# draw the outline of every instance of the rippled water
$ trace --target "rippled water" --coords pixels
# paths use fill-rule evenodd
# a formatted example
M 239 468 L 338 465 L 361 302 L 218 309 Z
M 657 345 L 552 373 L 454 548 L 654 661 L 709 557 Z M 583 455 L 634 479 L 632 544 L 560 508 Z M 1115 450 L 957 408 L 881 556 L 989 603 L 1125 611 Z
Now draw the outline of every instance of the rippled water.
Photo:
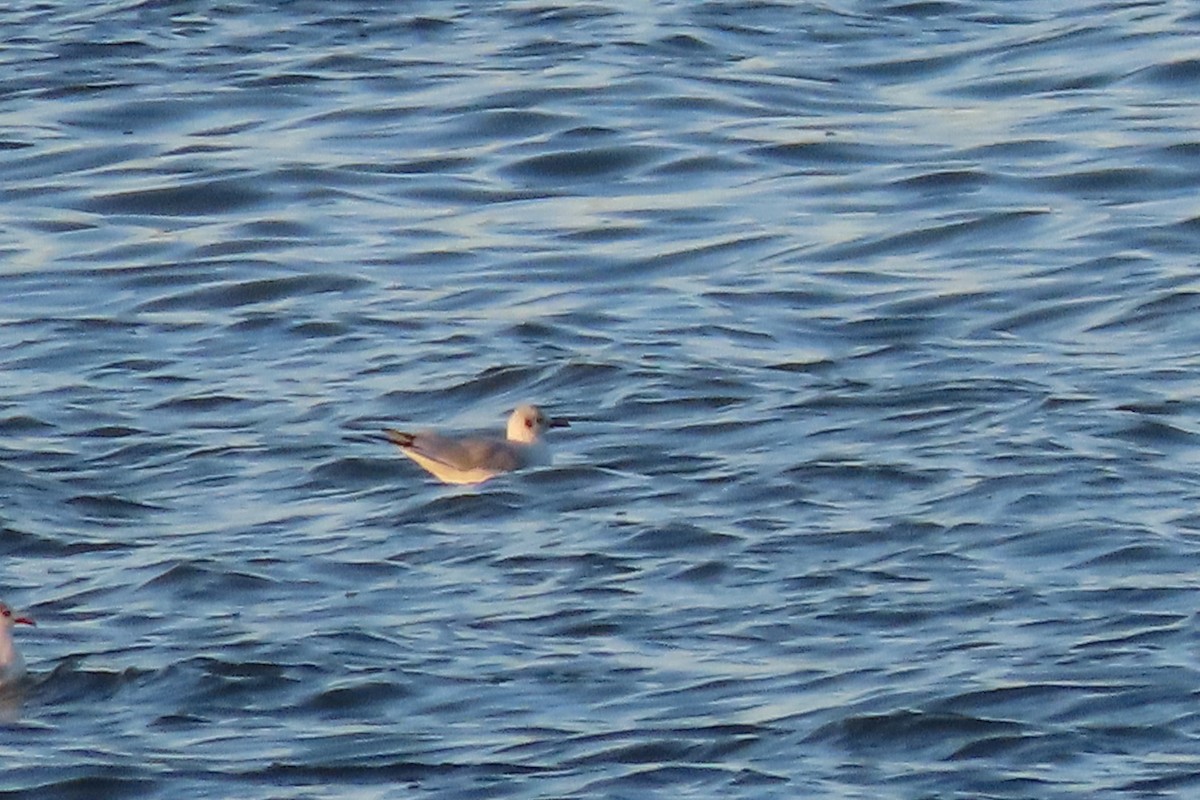
M 0 19 L 0 276 L 0 464 L 2 596 L 40 622 L 18 633 L 33 679 L 2 697 L 0 792 L 7 797 L 747 797 L 1185 797 L 1200 786 L 1197 601 L 1200 250 L 1200 11 L 1175 2 L 647 3 L 148 2 L 16 3 Z M 574 420 L 555 440 L 557 464 L 465 490 L 436 485 L 375 435 L 383 425 L 500 429 L 508 408 L 530 399 Z

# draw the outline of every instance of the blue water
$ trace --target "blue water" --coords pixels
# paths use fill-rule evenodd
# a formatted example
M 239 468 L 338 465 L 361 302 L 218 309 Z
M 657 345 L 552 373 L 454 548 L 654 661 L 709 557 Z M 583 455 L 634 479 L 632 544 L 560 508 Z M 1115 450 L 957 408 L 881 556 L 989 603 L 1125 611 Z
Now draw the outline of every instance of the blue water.
M 0 18 L 0 555 L 0 596 L 39 621 L 17 632 L 32 679 L 0 697 L 0 795 L 13 798 L 935 798 L 1189 797 L 1199 790 L 1200 404 L 1200 10 L 1177 2 L 647 2 L 536 3 L 16 2 Z M 468 489 L 438 486 L 376 435 L 381 426 L 500 430 L 508 409 L 528 400 L 574 422 L 554 436 L 555 464 Z

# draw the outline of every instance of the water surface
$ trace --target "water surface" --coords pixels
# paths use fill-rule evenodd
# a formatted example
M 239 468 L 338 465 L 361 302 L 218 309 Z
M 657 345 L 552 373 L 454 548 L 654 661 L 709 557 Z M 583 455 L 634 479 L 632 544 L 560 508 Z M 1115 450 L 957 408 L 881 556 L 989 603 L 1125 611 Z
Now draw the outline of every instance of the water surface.
M 1197 651 L 1198 330 L 1200 15 L 1177 3 L 488 3 L 484 5 L 230 2 L 17 3 L 0 21 L 0 277 L 0 540 L 2 596 L 40 622 L 18 632 L 33 680 L 3 697 L 0 790 L 13 797 L 737 797 L 1185 797 L 1200 781 Z M 501 430 L 508 408 L 531 399 L 574 421 L 555 437 L 556 464 L 469 489 L 439 487 L 375 436 L 383 425 Z

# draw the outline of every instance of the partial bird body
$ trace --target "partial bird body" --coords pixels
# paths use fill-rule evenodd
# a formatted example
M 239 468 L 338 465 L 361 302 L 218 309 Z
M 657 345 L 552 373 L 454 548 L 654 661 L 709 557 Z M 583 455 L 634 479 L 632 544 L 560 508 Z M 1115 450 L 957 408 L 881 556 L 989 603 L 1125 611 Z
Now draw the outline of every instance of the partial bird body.
M 34 621 L 30 617 L 16 615 L 8 605 L 0 602 L 0 686 L 21 679 L 26 673 L 26 667 L 24 659 L 16 646 L 12 635 L 15 624 L 35 625 Z
M 539 437 L 545 429 L 570 426 L 566 420 L 548 418 L 537 406 L 523 405 L 514 410 L 508 421 L 506 439 L 455 438 L 429 431 L 413 433 L 386 428 L 384 432 L 387 439 L 398 446 L 405 455 L 443 482 L 451 484 L 477 484 L 504 473 L 549 461 L 549 455 Z

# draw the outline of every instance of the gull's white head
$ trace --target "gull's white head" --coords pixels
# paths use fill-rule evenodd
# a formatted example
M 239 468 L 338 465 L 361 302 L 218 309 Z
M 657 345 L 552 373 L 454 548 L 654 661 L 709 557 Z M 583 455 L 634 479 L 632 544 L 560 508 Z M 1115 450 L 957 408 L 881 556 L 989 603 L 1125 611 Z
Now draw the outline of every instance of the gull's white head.
M 16 624 L 35 625 L 34 621 L 28 617 L 16 615 L 8 605 L 0 602 L 0 683 L 4 683 L 18 679 L 25 674 L 25 663 L 12 638 L 12 629 Z
M 0 624 L 6 632 L 11 630 L 16 624 L 35 625 L 34 621 L 28 617 L 16 615 L 13 611 L 7 604 L 0 602 Z
M 545 429 L 560 427 L 569 427 L 569 422 L 564 419 L 557 419 L 548 417 L 536 405 L 523 405 L 518 407 L 512 412 L 507 425 L 507 440 L 528 444 L 536 443 Z

